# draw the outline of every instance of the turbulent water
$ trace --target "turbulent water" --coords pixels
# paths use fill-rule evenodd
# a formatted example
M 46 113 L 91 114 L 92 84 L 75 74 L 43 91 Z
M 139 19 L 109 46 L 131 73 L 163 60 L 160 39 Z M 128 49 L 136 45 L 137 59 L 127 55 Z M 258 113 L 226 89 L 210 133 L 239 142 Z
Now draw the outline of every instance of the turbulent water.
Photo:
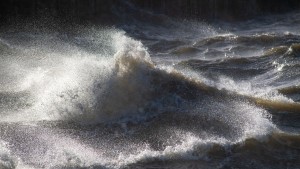
M 33 29 L 2 29 L 0 35 L 0 168 L 34 168 L 104 168 L 108 169 L 127 168 L 286 168 L 300 168 L 300 16 L 300 12 L 284 15 L 274 15 L 236 23 L 217 22 L 209 23 L 197 21 L 179 21 L 160 15 L 151 16 L 151 22 L 145 18 L 134 19 L 127 23 L 121 23 L 114 27 L 81 27 L 71 31 L 56 31 Z

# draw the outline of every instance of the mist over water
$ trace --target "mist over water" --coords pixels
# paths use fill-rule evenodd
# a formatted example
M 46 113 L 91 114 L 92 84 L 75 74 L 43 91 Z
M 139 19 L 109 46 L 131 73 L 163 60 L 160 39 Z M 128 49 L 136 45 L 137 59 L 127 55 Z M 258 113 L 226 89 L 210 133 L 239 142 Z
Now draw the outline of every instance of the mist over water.
M 24 23 L 24 28 L 9 26 L 0 30 L 0 168 L 36 169 L 41 168 L 96 168 L 114 169 L 122 168 L 300 168 L 300 149 L 299 122 L 300 103 L 300 76 L 299 55 L 300 51 L 299 12 L 261 17 L 239 22 L 209 22 L 190 20 L 180 20 L 145 11 L 143 17 L 127 14 L 122 17 L 131 19 L 113 26 L 78 26 L 73 28 L 52 30 L 46 26 L 41 28 Z M 138 6 L 131 6 L 137 11 Z

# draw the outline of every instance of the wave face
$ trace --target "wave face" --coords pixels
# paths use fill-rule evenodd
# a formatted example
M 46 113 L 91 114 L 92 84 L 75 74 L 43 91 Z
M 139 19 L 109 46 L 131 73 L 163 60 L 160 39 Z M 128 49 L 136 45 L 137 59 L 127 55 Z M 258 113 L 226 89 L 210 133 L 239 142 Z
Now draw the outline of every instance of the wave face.
M 103 168 L 108 169 L 131 168 L 290 168 L 299 168 L 300 146 L 300 115 L 300 90 L 299 85 L 300 77 L 299 54 L 300 48 L 299 13 L 271 16 L 240 23 L 207 23 L 195 21 L 178 21 L 166 16 L 144 11 L 145 17 L 124 14 L 122 17 L 131 19 L 126 23 L 122 22 L 114 28 L 101 26 L 68 28 L 56 30 L 45 28 L 37 28 L 35 24 L 14 28 L 0 29 L 0 168 L 10 169 L 39 168 L 55 169 L 60 168 Z M 141 9 L 131 6 L 137 10 Z

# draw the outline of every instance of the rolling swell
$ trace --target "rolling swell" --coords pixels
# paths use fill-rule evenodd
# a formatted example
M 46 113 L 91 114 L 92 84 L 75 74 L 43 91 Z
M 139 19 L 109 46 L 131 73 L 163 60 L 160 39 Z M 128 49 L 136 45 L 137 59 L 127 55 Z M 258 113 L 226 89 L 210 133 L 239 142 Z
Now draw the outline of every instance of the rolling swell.
M 23 55 L 26 59 L 18 60 L 18 64 L 22 66 L 22 76 L 17 76 L 19 69 L 12 69 L 13 74 L 8 74 L 6 78 L 18 78 L 17 83 L 4 98 L 12 98 L 19 93 L 27 93 L 21 101 L 15 99 L 12 104 L 8 104 L 9 100 L 2 100 L 6 112 L 11 112 L 2 115 L 0 137 L 11 144 L 8 148 L 13 155 L 7 157 L 8 161 L 15 158 L 19 158 L 18 164 L 13 163 L 8 165 L 20 165 L 24 163 L 37 168 L 90 167 L 119 168 L 130 166 L 134 167 L 142 163 L 153 166 L 152 162 L 180 160 L 188 162 L 192 160 L 203 160 L 204 164 L 209 154 L 218 156 L 230 154 L 225 147 L 233 148 L 241 144 L 250 137 L 256 140 L 277 130 L 270 118 L 270 114 L 262 108 L 256 107 L 251 96 L 228 90 L 219 88 L 206 82 L 205 78 L 195 76 L 189 71 L 177 70 L 152 62 L 146 49 L 140 42 L 132 39 L 117 30 L 101 30 L 96 35 L 102 37 L 101 41 L 95 41 L 103 46 L 110 46 L 99 55 L 95 55 L 95 49 L 85 48 L 85 38 L 79 43 L 66 43 L 66 40 L 52 36 L 48 40 L 50 45 L 59 44 L 55 51 L 44 46 L 38 46 L 38 50 L 29 48 Z M 2 58 L 6 63 L 15 64 L 6 58 Z M 32 42 L 39 41 L 39 36 L 33 37 Z M 18 48 L 22 53 L 22 43 Z M 17 112 L 13 111 L 15 107 L 19 107 Z

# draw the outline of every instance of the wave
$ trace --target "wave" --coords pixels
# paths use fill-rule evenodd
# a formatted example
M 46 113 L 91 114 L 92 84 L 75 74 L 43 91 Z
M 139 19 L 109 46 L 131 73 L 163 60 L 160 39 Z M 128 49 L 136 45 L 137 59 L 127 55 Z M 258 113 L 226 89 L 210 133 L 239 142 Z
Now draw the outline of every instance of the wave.
M 193 150 L 189 150 L 186 152 L 181 152 L 180 154 L 176 154 L 176 151 L 172 150 L 172 154 L 168 154 L 166 150 L 161 157 L 159 154 L 151 152 L 142 152 L 140 155 L 146 159 L 142 158 L 135 163 L 130 165 L 129 166 L 134 168 L 138 166 L 152 167 L 157 165 L 158 161 L 162 161 L 165 167 L 172 167 L 176 168 L 182 166 L 193 166 L 193 168 L 197 168 L 203 166 L 203 165 L 207 166 L 225 168 L 228 166 L 235 166 L 239 167 L 249 164 L 249 168 L 258 167 L 264 165 L 270 166 L 272 169 L 273 160 L 278 159 L 284 160 L 287 154 L 280 154 L 275 155 L 275 153 L 284 149 L 290 154 L 290 159 L 293 167 L 297 167 L 297 159 L 298 153 L 293 150 L 299 149 L 299 135 L 290 135 L 279 133 L 275 133 L 271 135 L 266 140 L 250 139 L 245 140 L 243 143 L 237 143 L 230 146 L 225 146 L 220 144 L 220 140 L 216 143 L 212 142 L 205 144 L 201 143 L 203 140 L 196 138 L 192 136 L 186 138 L 190 138 L 189 142 L 185 142 L 187 147 L 193 147 Z M 150 154 L 155 154 L 158 156 L 154 157 L 150 156 Z M 254 161 L 248 161 L 244 159 L 248 159 L 250 158 Z M 268 152 L 268 154 L 260 153 L 257 152 Z M 284 164 L 279 164 L 279 166 L 284 166 Z M 192 146 L 187 144 L 192 143 Z M 183 149 L 178 148 L 179 151 Z M 268 160 L 267 162 L 264 160 Z M 221 160 L 226 159 L 228 160 Z
M 173 51 L 172 50 L 172 54 L 179 55 L 191 55 L 199 52 L 200 51 L 196 48 L 190 47 L 182 47 L 180 48 Z
M 277 110 L 294 111 L 298 111 L 300 106 L 296 103 L 284 103 L 249 95 L 248 92 L 244 93 L 240 90 L 236 90 L 232 94 L 228 88 L 227 91 L 222 91 L 222 87 L 215 84 L 210 86 L 200 81 L 204 79 L 194 79 L 174 69 L 166 69 L 154 64 L 151 60 L 146 48 L 140 42 L 127 37 L 124 33 L 113 30 L 107 30 L 100 33 L 106 40 L 99 43 L 106 43 L 106 46 L 111 46 L 111 51 L 104 51 L 100 56 L 82 51 L 71 46 L 66 46 L 70 49 L 59 48 L 51 53 L 42 53 L 44 56 L 43 60 L 36 60 L 40 53 L 35 54 L 34 60 L 30 59 L 25 61 L 40 64 L 38 67 L 31 67 L 27 70 L 25 75 L 21 78 L 18 90 L 31 95 L 24 97 L 23 102 L 16 100 L 17 106 L 19 103 L 23 113 L 13 113 L 2 119 L 2 121 L 10 121 L 63 120 L 78 121 L 84 123 L 91 123 L 108 122 L 112 120 L 121 118 L 147 116 L 152 117 L 164 112 L 171 112 L 182 111 L 187 108 L 187 103 L 207 97 L 216 97 L 218 95 L 226 97 L 231 96 L 252 101 L 258 105 L 269 108 L 271 107 Z M 5 101 L 6 106 L 12 110 L 13 106 L 8 105 Z M 48 52 L 47 49 L 43 51 L 43 47 L 41 52 Z M 46 61 L 48 65 L 43 65 Z
M 299 53 L 300 45 L 298 44 L 292 44 L 290 47 L 286 46 L 282 46 L 274 47 L 268 50 L 263 54 L 266 56 L 274 55 L 278 55 L 291 56 L 298 57 Z
M 232 34 L 223 34 L 225 35 L 220 35 L 211 37 L 195 42 L 193 45 L 197 47 L 198 46 L 202 46 L 211 45 L 216 43 L 223 42 L 227 39 L 230 39 L 236 37 Z
M 294 43 L 292 42 L 297 43 L 298 40 L 299 42 L 299 36 L 295 34 L 273 34 L 269 33 L 271 34 L 265 34 L 245 35 L 224 34 L 203 39 L 194 43 L 195 48 L 196 47 L 207 46 L 217 45 L 220 43 L 226 44 L 235 43 L 248 45 L 252 46 L 259 45 L 268 46 L 272 45 L 273 46 L 277 44 Z
M 299 113 L 300 111 L 300 105 L 299 103 L 291 102 L 293 103 L 287 102 L 269 100 L 257 98 L 255 99 L 254 99 L 256 104 L 262 106 L 266 108 L 269 108 L 278 111 L 283 111 Z
M 81 168 L 87 168 L 91 167 L 100 168 L 135 168 L 139 166 L 152 166 L 161 162 L 167 165 L 173 165 L 177 166 L 177 160 L 181 164 L 197 162 L 199 164 L 213 161 L 219 164 L 228 165 L 241 165 L 240 160 L 247 157 L 255 160 L 257 165 L 267 164 L 260 161 L 261 157 L 256 151 L 268 151 L 267 159 L 281 158 L 285 158 L 286 153 L 289 153 L 289 158 L 292 163 L 296 162 L 299 154 L 296 150 L 299 149 L 299 135 L 290 133 L 272 132 L 269 135 L 261 137 L 250 137 L 243 140 L 232 141 L 222 137 L 197 135 L 196 133 L 189 132 L 179 128 L 169 128 L 166 136 L 162 137 L 165 133 L 161 130 L 154 129 L 158 127 L 155 123 L 151 123 L 151 125 L 142 131 L 153 130 L 157 132 L 155 134 L 151 132 L 128 135 L 126 137 L 118 136 L 118 141 L 112 139 L 116 133 L 106 132 L 107 126 L 93 126 L 93 128 L 104 132 L 98 132 L 91 135 L 88 134 L 91 129 L 86 129 L 81 126 L 64 126 L 63 129 L 68 132 L 59 133 L 58 127 L 53 124 L 38 126 L 15 126 L 7 127 L 7 137 L 10 137 L 10 132 L 21 135 L 18 139 L 11 142 L 13 152 L 17 154 L 23 153 L 16 151 L 16 142 L 22 142 L 21 147 L 27 147 L 28 152 L 25 159 L 31 164 L 36 165 L 32 168 L 62 168 L 66 167 Z M 170 142 L 164 142 L 161 148 L 156 148 L 151 145 L 151 140 L 158 143 L 166 140 L 159 140 L 164 138 Z M 18 168 L 23 168 L 21 160 L 17 158 Z M 157 137 L 161 137 L 158 139 L 149 137 L 149 133 Z M 114 132 L 119 132 L 117 128 L 113 128 Z M 168 129 L 164 124 L 160 129 L 164 128 Z M 113 153 L 114 148 L 119 150 Z M 79 139 L 78 136 L 86 136 Z M 145 137 L 149 139 L 147 144 Z M 38 156 L 33 155 L 38 152 Z M 284 154 L 278 154 L 279 151 Z M 33 132 L 28 129 L 35 130 Z M 267 165 L 271 165 L 268 161 Z
M 287 87 L 278 89 L 279 92 L 285 94 L 287 94 L 300 93 L 300 86 L 290 86 L 292 87 Z
M 140 42 L 134 40 L 126 36 L 121 32 L 108 31 L 109 36 L 105 46 L 112 46 L 112 52 L 102 52 L 100 57 L 85 51 L 79 51 L 76 47 L 63 44 L 66 48 L 56 48 L 56 51 L 45 49 L 39 45 L 40 53 L 33 49 L 33 55 L 29 49 L 27 49 L 29 54 L 26 59 L 19 61 L 19 65 L 23 66 L 25 75 L 16 80 L 19 82 L 15 90 L 29 94 L 22 105 L 29 105 L 22 107 L 22 111 L 8 115 L 1 121 L 13 121 L 68 120 L 80 121 L 84 123 L 105 122 L 121 117 L 148 113 L 152 116 L 159 112 L 170 111 L 174 111 L 180 107 L 181 102 L 186 99 L 191 99 L 196 96 L 190 91 L 185 91 L 189 86 L 193 87 L 193 85 L 185 82 L 186 77 L 177 72 L 167 72 L 158 68 L 151 60 L 147 51 Z M 4 104 L 11 110 L 14 108 L 5 102 Z M 113 52 L 115 56 L 108 56 Z M 58 38 L 50 38 L 56 41 Z M 13 96 L 8 93 L 9 97 Z M 17 99 L 16 102 L 21 103 Z
M 161 114 L 158 118 L 147 125 L 136 125 L 133 129 L 139 131 L 122 137 L 121 131 L 118 127 L 109 125 L 89 126 L 84 127 L 77 124 L 71 124 L 69 127 L 65 121 L 62 125 L 50 122 L 39 125 L 14 125 L 1 123 L 1 127 L 6 129 L 6 140 L 14 139 L 10 144 L 15 155 L 23 153 L 18 151 L 18 142 L 28 151 L 26 155 L 26 161 L 35 165 L 33 168 L 63 168 L 65 167 L 82 168 L 96 167 L 101 168 L 124 168 L 128 167 L 133 168 L 144 166 L 152 166 L 161 162 L 167 165 L 180 165 L 191 164 L 195 162 L 199 164 L 215 161 L 218 165 L 244 165 L 241 160 L 245 158 L 250 158 L 256 161 L 255 165 L 273 165 L 259 160 L 267 154 L 257 154 L 257 152 L 268 152 L 267 157 L 263 158 L 272 160 L 276 158 L 284 159 L 288 153 L 291 164 L 296 164 L 299 153 L 299 134 L 286 133 L 270 128 L 263 129 L 267 124 L 258 117 L 255 111 L 260 111 L 259 109 L 249 106 L 244 113 L 250 113 L 249 116 L 241 118 L 245 114 L 236 112 L 230 117 L 226 117 L 229 113 L 219 111 L 219 114 L 210 115 L 202 111 L 203 114 L 176 114 L 176 116 L 172 113 Z M 234 140 L 222 136 L 231 135 L 235 135 L 241 126 L 248 131 L 247 136 Z M 13 162 L 18 164 L 17 168 L 21 168 L 21 160 Z M 12 134 L 18 134 L 17 138 Z M 222 112 L 227 114 L 222 116 Z M 91 135 L 90 131 L 95 131 Z M 257 124 L 252 123 L 256 120 Z M 230 134 L 225 132 L 229 130 Z M 118 148 L 118 151 L 112 151 Z M 38 152 L 38 156 L 34 155 Z
M 272 65 L 268 59 L 261 58 L 255 57 L 246 58 L 240 57 L 226 58 L 220 57 L 222 58 L 217 58 L 209 60 L 197 59 L 191 59 L 179 62 L 178 65 L 180 67 L 188 67 L 194 70 L 198 70 L 205 71 L 212 69 L 214 69 L 214 73 L 216 74 L 219 72 L 221 72 L 226 75 L 230 77 L 240 77 L 241 79 L 246 78 L 264 73 L 265 72 L 271 70 L 272 66 Z
M 35 168 L 62 168 L 66 167 L 75 168 L 121 168 L 152 165 L 156 162 L 162 161 L 175 166 L 174 161 L 183 161 L 187 162 L 200 161 L 207 162 L 208 159 L 243 159 L 243 156 L 233 156 L 232 152 L 241 152 L 246 154 L 254 148 L 261 148 L 265 150 L 266 145 L 279 151 L 283 148 L 297 147 L 298 134 L 279 135 L 280 131 L 271 119 L 278 112 L 290 111 L 297 115 L 300 105 L 278 95 L 267 97 L 259 95 L 264 89 L 257 91 L 247 84 L 238 82 L 226 77 L 221 78 L 216 82 L 203 77 L 197 72 L 184 68 L 166 66 L 152 61 L 147 49 L 142 43 L 129 37 L 122 31 L 113 29 L 91 31 L 89 37 L 85 34 L 69 41 L 68 36 L 50 35 L 42 40 L 46 44 L 37 46 L 17 44 L 19 54 L 13 54 L 8 58 L 0 58 L 8 65 L 0 68 L 8 71 L 4 85 L 13 87 L 6 91 L 3 86 L 0 95 L 2 108 L 0 134 L 7 141 L 11 144 L 10 150 L 14 156 L 23 158 L 17 160 L 19 166 L 24 160 L 28 164 L 33 164 Z M 251 63 L 251 58 L 218 61 L 242 64 Z M 39 36 L 32 36 L 25 44 L 36 44 L 41 40 Z M 210 64 L 209 61 L 200 61 L 194 60 L 188 62 L 196 64 Z M 87 48 L 89 40 L 93 42 L 92 48 Z M 277 143 L 282 139 L 290 143 Z M 225 166 L 231 162 L 221 160 Z M 8 165 L 16 165 L 14 161 Z
M 296 56 L 294 57 L 299 57 L 300 55 L 300 44 L 293 44 L 293 46 L 292 44 L 288 50 L 288 54 L 291 55 Z
M 190 42 L 186 40 L 182 40 L 180 47 L 168 49 L 164 50 L 169 52 L 169 55 L 181 56 L 187 56 L 190 58 L 200 58 L 204 60 L 209 60 L 211 61 L 225 59 L 233 59 L 231 60 L 242 58 L 248 59 L 266 56 L 272 56 L 274 60 L 284 56 L 285 57 L 291 57 L 289 56 L 297 57 L 297 45 L 299 41 L 299 36 L 296 34 L 290 34 L 278 32 L 279 33 L 272 33 L 266 34 L 260 33 L 252 35 L 241 35 L 237 34 L 237 35 L 229 33 L 219 33 L 211 34 L 206 37 L 199 37 L 198 40 L 194 40 L 194 42 Z M 256 62 L 264 60 L 262 58 Z M 182 42 L 186 42 L 185 44 Z
M 264 53 L 265 56 L 278 55 L 282 55 L 286 53 L 288 49 L 288 47 L 286 46 L 277 46 L 279 47 L 274 47 L 268 50 Z

